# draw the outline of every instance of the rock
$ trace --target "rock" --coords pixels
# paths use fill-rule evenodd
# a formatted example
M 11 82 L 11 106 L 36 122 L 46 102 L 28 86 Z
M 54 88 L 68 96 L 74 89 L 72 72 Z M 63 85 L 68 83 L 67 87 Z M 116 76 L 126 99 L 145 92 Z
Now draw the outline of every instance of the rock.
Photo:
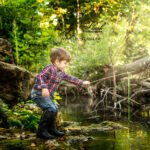
M 68 144 L 69 143 L 70 144 L 75 143 L 79 143 L 88 141 L 92 141 L 94 138 L 93 137 L 79 136 L 69 136 Z
M 10 129 L 0 128 L 0 141 L 3 139 L 22 139 L 20 140 L 25 139 L 29 139 L 27 140 L 31 139 L 35 139 L 36 138 L 36 134 L 29 131 L 25 131 L 27 132 L 23 131 L 22 133 L 22 130 L 16 129 Z
M 46 146 L 46 149 L 50 149 L 48 150 L 52 149 L 56 149 L 59 145 L 59 144 L 55 139 L 53 140 L 48 140 L 45 142 Z
M 104 122 L 97 124 L 92 124 L 88 126 L 79 126 L 79 125 L 77 126 L 71 125 L 67 127 L 63 128 L 65 129 L 67 134 L 72 135 L 76 135 L 85 134 L 91 132 L 97 132 L 108 131 L 121 129 L 125 129 L 127 128 L 117 123 L 109 121 L 104 121 Z
M 0 61 L 12 64 L 15 64 L 15 60 L 14 55 L 12 50 L 11 45 L 7 40 L 0 38 Z
M 35 104 L 31 104 L 27 103 L 25 104 L 18 104 L 13 107 L 13 111 L 22 110 L 20 109 L 25 109 L 32 112 L 33 113 L 42 113 L 42 110 Z
M 0 61 L 0 98 L 7 100 L 4 102 L 14 104 L 20 101 L 21 100 L 27 100 L 29 98 L 31 90 L 35 81 L 35 75 L 31 73 L 25 69 L 15 65 L 6 63 Z

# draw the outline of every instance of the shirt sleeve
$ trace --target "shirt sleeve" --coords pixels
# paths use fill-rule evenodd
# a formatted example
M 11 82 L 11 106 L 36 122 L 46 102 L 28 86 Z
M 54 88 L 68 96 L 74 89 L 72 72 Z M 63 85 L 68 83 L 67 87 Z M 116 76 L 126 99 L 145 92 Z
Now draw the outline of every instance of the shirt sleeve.
M 43 70 L 39 75 L 38 78 L 40 82 L 41 88 L 49 88 L 47 86 L 48 80 L 49 80 L 52 73 L 52 71 L 51 67 L 48 67 L 44 69 Z
M 64 80 L 76 85 L 76 86 L 81 87 L 83 85 L 83 81 L 79 79 L 64 72 L 63 73 L 63 80 Z

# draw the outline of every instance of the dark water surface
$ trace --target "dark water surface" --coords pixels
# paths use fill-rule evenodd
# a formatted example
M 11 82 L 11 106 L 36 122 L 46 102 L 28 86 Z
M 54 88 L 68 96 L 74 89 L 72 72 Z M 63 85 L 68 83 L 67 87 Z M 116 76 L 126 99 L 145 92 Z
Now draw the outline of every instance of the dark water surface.
M 75 148 L 77 149 L 102 150 L 150 150 L 150 124 L 148 124 L 150 119 L 148 115 L 149 112 L 139 112 L 134 115 L 131 112 L 130 123 L 128 120 L 128 114 L 121 113 L 120 111 L 114 113 L 113 111 L 112 111 L 108 113 L 104 110 L 96 113 L 94 107 L 97 102 L 98 101 L 91 99 L 93 98 L 80 98 L 76 99 L 70 98 L 69 97 L 62 102 L 61 101 L 60 111 L 62 112 L 64 121 L 71 121 L 80 122 L 81 125 L 89 125 L 93 123 L 99 123 L 106 120 L 117 122 L 126 127 L 128 127 L 128 129 L 124 129 L 113 131 L 101 132 L 97 133 L 93 133 L 89 134 L 94 138 L 94 140 L 78 144 L 71 145 Z

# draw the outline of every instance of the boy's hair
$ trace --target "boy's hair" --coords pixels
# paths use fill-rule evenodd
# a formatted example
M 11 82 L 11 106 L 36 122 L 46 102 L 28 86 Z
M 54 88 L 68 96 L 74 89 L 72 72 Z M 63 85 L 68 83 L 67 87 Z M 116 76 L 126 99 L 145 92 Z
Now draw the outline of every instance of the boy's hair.
M 59 61 L 67 60 L 65 61 L 69 62 L 71 61 L 71 56 L 69 52 L 65 49 L 61 47 L 59 47 L 52 49 L 52 50 L 50 54 L 51 62 L 54 63 L 57 58 Z

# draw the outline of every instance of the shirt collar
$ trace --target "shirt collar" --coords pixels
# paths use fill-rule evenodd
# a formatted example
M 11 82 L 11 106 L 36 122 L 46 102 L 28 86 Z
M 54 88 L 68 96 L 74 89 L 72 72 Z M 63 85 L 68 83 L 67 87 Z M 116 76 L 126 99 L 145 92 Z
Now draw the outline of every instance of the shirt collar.
M 52 65 L 55 70 L 55 71 L 59 72 L 63 72 L 61 70 L 57 69 L 55 65 L 53 63 Z

